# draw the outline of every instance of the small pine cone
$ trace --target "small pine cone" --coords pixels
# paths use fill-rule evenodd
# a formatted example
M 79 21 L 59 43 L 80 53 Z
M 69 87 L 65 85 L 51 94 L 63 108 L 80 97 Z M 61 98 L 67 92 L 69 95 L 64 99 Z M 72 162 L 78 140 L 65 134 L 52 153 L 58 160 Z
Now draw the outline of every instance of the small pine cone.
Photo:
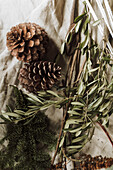
M 28 63 L 24 64 L 24 67 L 20 69 L 19 80 L 23 87 L 30 92 L 31 92 L 35 93 L 40 90 L 46 90 L 52 87 L 55 82 L 61 77 L 61 68 L 54 63 L 46 61 L 42 62 L 44 61 L 36 61 L 38 62 L 33 62 L 30 64 Z
M 17 58 L 18 60 L 26 62 L 29 62 L 37 60 L 37 61 L 41 59 L 45 54 L 47 50 L 47 46 L 49 38 L 48 38 L 47 34 L 44 30 L 43 28 L 42 28 L 38 25 L 34 23 L 22 23 L 18 25 L 11 28 L 11 31 L 7 33 L 7 41 L 6 45 L 7 45 L 9 51 L 11 51 L 11 54 Z

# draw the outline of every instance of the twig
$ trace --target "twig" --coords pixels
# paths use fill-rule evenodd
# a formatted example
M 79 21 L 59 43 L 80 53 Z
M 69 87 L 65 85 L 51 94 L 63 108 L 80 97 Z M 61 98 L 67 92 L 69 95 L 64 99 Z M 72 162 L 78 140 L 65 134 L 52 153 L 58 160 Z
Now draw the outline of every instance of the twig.
M 55 160 L 55 158 L 57 154 L 58 149 L 60 142 L 61 137 L 63 128 L 64 127 L 65 119 L 67 114 L 68 104 L 66 106 L 66 110 L 62 120 L 61 123 L 61 127 L 59 135 L 57 142 L 55 153 L 52 160 L 51 165 L 53 165 Z
M 75 51 L 72 63 L 70 72 L 69 81 L 70 82 L 71 81 L 73 72 L 76 59 L 78 54 L 80 43 L 78 43 L 77 49 Z
M 83 70 L 86 60 L 86 58 L 85 58 L 81 68 L 78 75 L 77 80 L 78 81 Z
M 65 78 L 66 76 L 65 81 L 65 87 L 67 85 L 68 75 L 69 68 L 72 58 L 72 57 L 71 55 L 67 64 L 67 72 Z
M 64 156 L 64 170 L 67 170 L 66 162 L 66 158 Z M 65 137 L 64 141 L 63 146 L 65 149 L 65 153 L 66 151 L 66 146 L 65 148 L 66 144 L 66 139 L 64 134 L 64 139 Z M 63 107 L 63 117 L 65 114 L 65 107 Z M 66 114 L 65 121 L 67 119 L 67 115 Z M 63 156 L 63 155 L 62 154 L 62 156 Z
M 82 73 L 86 60 L 86 57 L 85 59 L 79 72 L 77 79 L 73 84 L 73 85 L 77 83 L 79 81 L 81 73 Z
M 113 148 L 113 141 L 110 136 L 108 132 L 104 126 L 99 122 L 97 122 L 99 125 L 103 130 L 107 136 Z

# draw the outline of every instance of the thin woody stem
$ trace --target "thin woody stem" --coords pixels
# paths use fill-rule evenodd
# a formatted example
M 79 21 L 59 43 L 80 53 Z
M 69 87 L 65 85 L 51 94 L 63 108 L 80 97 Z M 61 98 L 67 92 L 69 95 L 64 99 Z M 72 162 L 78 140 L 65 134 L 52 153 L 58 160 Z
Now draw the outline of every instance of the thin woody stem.
M 109 140 L 113 148 L 113 139 L 112 141 L 111 137 L 105 127 L 99 122 L 97 122 L 100 127 L 102 128 Z
M 61 127 L 59 135 L 57 142 L 55 153 L 52 160 L 51 165 L 53 165 L 55 160 L 55 158 L 57 154 L 58 148 L 59 146 L 62 133 L 62 131 L 64 127 L 65 120 L 67 112 L 68 107 L 68 103 L 66 106 L 66 110 L 61 123 Z

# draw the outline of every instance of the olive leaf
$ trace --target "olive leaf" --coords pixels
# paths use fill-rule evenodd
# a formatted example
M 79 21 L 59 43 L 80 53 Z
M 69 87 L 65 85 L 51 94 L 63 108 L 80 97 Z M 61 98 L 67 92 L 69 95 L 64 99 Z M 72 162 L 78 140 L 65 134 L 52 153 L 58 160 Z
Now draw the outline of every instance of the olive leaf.
M 82 14 L 79 16 L 75 18 L 74 23 L 76 23 L 80 21 L 80 20 L 84 18 L 84 16 L 88 13 L 83 13 L 85 14 Z

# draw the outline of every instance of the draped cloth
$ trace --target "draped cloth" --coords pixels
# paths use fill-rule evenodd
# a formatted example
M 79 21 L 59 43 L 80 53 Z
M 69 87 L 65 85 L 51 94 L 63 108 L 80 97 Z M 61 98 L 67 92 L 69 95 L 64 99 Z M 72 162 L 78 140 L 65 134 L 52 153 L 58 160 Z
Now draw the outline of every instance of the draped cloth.
M 48 44 L 50 48 L 49 53 L 49 59 L 53 59 L 56 54 L 56 46 L 60 49 L 62 43 L 69 28 L 71 21 L 72 23 L 71 18 L 74 0 L 42 0 L 10 0 L 12 1 L 6 0 L 4 1 L 0 0 L 0 110 L 4 110 L 6 106 L 10 101 L 11 103 L 11 98 L 12 88 L 8 85 L 17 85 L 18 87 L 18 76 L 19 70 L 22 65 L 23 64 L 14 57 L 10 56 L 10 54 L 7 49 L 6 44 L 6 34 L 10 29 L 11 27 L 24 22 L 33 22 L 37 24 L 38 24 L 45 29 L 48 34 L 49 37 L 53 43 Z

